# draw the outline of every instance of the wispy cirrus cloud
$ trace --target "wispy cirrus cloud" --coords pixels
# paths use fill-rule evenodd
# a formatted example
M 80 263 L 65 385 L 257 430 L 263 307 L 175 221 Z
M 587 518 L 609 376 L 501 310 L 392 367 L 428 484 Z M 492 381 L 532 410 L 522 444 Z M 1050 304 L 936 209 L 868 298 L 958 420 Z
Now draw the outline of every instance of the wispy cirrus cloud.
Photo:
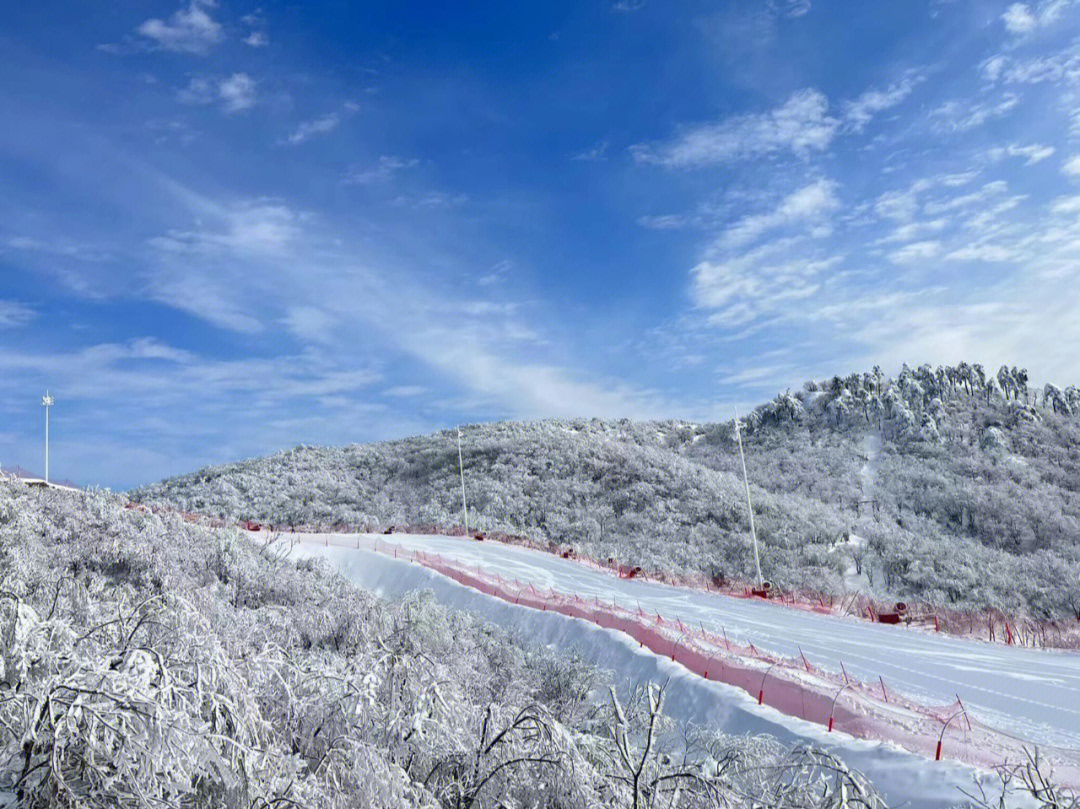
M 839 111 L 831 112 L 828 98 L 816 88 L 808 88 L 792 93 L 785 102 L 766 112 L 734 115 L 715 123 L 689 127 L 670 142 L 656 145 L 638 144 L 631 147 L 631 152 L 639 163 L 653 163 L 677 168 L 714 165 L 761 157 L 769 157 L 790 153 L 804 159 L 827 150 L 841 131 L 861 132 L 877 114 L 901 104 L 925 78 L 921 72 L 911 69 L 898 81 L 884 88 L 870 88 L 854 99 L 843 103 Z
M 344 118 L 355 113 L 359 109 L 358 105 L 352 102 L 346 102 L 339 111 L 335 111 L 309 121 L 302 122 L 286 137 L 281 142 L 288 145 L 299 145 L 306 142 L 314 137 L 331 133 L 337 128 Z
M 591 148 L 584 150 L 573 155 L 572 160 L 588 162 L 592 162 L 605 160 L 607 151 L 609 145 L 607 141 L 601 141 Z
M 844 118 L 850 128 L 857 132 L 862 131 L 875 115 L 898 105 L 908 98 L 914 89 L 925 77 L 917 71 L 911 71 L 897 82 L 883 89 L 873 88 L 866 90 L 855 99 L 844 104 Z
M 992 160 L 996 161 L 1008 157 L 1020 157 L 1025 159 L 1025 165 L 1034 165 L 1052 156 L 1056 151 L 1054 147 L 1037 143 L 1022 145 L 1011 143 L 1006 146 L 998 147 L 993 147 L 987 151 L 987 156 Z
M 962 133 L 980 126 L 990 120 L 1004 116 L 1016 108 L 1021 100 L 1017 93 L 1008 92 L 995 99 L 988 100 L 978 99 L 957 99 L 945 102 L 932 111 L 931 116 L 933 129 L 941 134 Z
M 414 168 L 419 165 L 419 160 L 415 158 L 403 158 L 392 155 L 384 155 L 379 157 L 375 165 L 367 166 L 352 166 L 345 175 L 343 182 L 347 184 L 358 185 L 366 185 L 389 181 L 398 171 Z
M 734 115 L 717 123 L 691 127 L 669 143 L 652 146 L 641 144 L 632 147 L 632 152 L 638 163 L 652 163 L 679 168 L 711 165 L 758 157 L 766 157 L 788 152 L 801 156 L 825 150 L 834 139 L 841 122 L 829 114 L 828 100 L 819 90 L 808 88 L 791 94 L 784 103 L 767 112 Z
M 826 220 L 828 215 L 840 209 L 840 201 L 836 194 L 837 182 L 826 179 L 820 179 L 789 194 L 773 209 L 768 212 L 746 216 L 727 227 L 718 238 L 715 247 L 731 248 L 751 243 L 768 231 L 800 224 L 808 224 L 823 234 L 829 230 Z
M 15 328 L 28 324 L 37 314 L 36 310 L 18 301 L 0 299 L 0 328 Z

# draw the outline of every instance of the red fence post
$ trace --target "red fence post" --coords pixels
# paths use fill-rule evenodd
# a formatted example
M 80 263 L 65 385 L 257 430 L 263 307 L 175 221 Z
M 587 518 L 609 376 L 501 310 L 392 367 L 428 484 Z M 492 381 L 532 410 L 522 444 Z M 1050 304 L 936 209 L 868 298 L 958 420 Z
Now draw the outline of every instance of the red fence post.
M 850 683 L 845 683 L 836 693 L 833 698 L 828 721 L 828 731 L 830 734 L 833 730 L 834 724 L 834 715 L 836 703 L 841 693 L 846 689 L 850 687 Z
M 774 666 L 775 668 L 776 663 L 772 663 L 763 675 L 759 689 L 758 700 L 758 704 L 761 705 L 763 704 L 763 692 L 765 681 L 768 675 L 771 671 Z
M 935 756 L 935 761 L 940 761 L 941 757 L 944 733 L 953 720 L 959 715 L 964 714 L 966 719 L 967 713 L 962 707 L 961 709 L 948 718 L 943 727 L 937 744 Z
M 707 659 L 706 667 L 704 671 L 703 678 L 707 680 L 708 678 L 709 669 L 708 667 L 717 656 L 720 652 L 719 648 Z M 721 659 L 721 673 L 723 670 L 723 663 Z
M 884 682 L 883 683 L 883 679 L 879 674 L 879 679 L 881 686 L 885 702 L 889 702 L 888 697 Z

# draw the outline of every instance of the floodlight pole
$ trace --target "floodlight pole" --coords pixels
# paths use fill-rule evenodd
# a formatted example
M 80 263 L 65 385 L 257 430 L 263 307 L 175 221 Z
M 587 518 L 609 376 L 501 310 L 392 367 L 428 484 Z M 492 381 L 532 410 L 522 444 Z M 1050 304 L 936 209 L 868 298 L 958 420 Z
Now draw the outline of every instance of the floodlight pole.
M 54 405 L 55 401 L 48 391 L 42 399 L 42 404 L 45 408 L 46 417 L 45 424 L 45 482 L 49 483 L 49 416 L 50 408 Z
M 747 473 L 739 423 L 737 408 L 735 408 L 735 427 L 739 450 L 741 465 L 744 478 L 744 484 L 748 508 L 749 524 L 753 542 L 754 556 L 758 589 L 763 588 L 763 579 L 761 570 L 759 552 L 756 534 Z
M 459 460 L 459 469 L 461 486 L 463 509 L 463 516 L 465 533 L 467 536 L 469 532 L 468 525 L 468 516 L 465 491 L 465 486 L 463 468 L 463 461 L 461 443 L 461 429 L 459 425 L 457 429 Z

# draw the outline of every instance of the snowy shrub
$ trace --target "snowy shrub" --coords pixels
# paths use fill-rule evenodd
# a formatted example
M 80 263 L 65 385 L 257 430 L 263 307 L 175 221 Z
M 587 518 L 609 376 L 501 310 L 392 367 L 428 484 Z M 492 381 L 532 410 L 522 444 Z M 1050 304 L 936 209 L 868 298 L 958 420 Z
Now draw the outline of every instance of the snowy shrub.
M 368 807 L 672 807 L 833 807 L 857 793 L 867 806 L 881 806 L 869 783 L 820 752 L 788 749 L 766 738 L 734 738 L 676 726 L 643 703 L 641 690 L 623 706 L 605 698 L 606 676 L 577 659 L 530 646 L 520 638 L 438 605 L 430 594 L 415 593 L 396 603 L 381 602 L 351 585 L 322 562 L 290 563 L 278 547 L 256 548 L 232 530 L 210 531 L 173 517 L 125 511 L 117 497 L 36 490 L 0 480 L 0 806 L 36 809 L 84 808 L 282 809 Z M 621 751 L 640 752 L 647 738 L 645 769 L 652 783 L 629 787 Z

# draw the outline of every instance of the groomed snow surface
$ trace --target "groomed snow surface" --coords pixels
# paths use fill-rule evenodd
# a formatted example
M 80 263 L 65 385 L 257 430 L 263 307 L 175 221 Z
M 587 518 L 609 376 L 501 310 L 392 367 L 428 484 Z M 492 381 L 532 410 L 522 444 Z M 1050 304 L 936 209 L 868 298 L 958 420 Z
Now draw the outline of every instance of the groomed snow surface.
M 853 679 L 876 684 L 881 676 L 894 700 L 936 707 L 956 705 L 958 694 L 970 714 L 980 722 L 1029 742 L 1061 748 L 1080 748 L 1080 655 L 968 641 L 921 631 L 815 614 L 774 604 L 618 577 L 553 555 L 514 546 L 449 537 L 395 534 L 391 536 L 297 535 L 296 557 L 324 557 L 360 586 L 386 596 L 397 596 L 416 589 L 431 589 L 444 604 L 478 613 L 496 623 L 522 631 L 527 638 L 561 649 L 572 649 L 631 685 L 650 679 L 670 679 L 667 709 L 674 718 L 711 726 L 732 734 L 767 733 L 787 743 L 812 742 L 838 753 L 848 764 L 868 774 L 892 805 L 942 807 L 962 804 L 978 776 L 993 784 L 990 774 L 949 760 L 936 762 L 884 742 L 859 740 L 760 704 L 744 690 L 706 679 L 637 644 L 629 635 L 554 612 L 519 606 L 463 585 L 408 559 L 413 551 L 439 555 L 482 577 L 499 576 L 538 588 L 614 604 L 627 611 L 655 614 L 729 638 L 732 644 L 753 647 L 767 654 L 799 659 L 800 650 L 813 667 L 838 677 L 842 666 Z M 340 546 L 382 544 L 383 553 Z M 400 550 L 398 560 L 384 553 L 394 545 Z

